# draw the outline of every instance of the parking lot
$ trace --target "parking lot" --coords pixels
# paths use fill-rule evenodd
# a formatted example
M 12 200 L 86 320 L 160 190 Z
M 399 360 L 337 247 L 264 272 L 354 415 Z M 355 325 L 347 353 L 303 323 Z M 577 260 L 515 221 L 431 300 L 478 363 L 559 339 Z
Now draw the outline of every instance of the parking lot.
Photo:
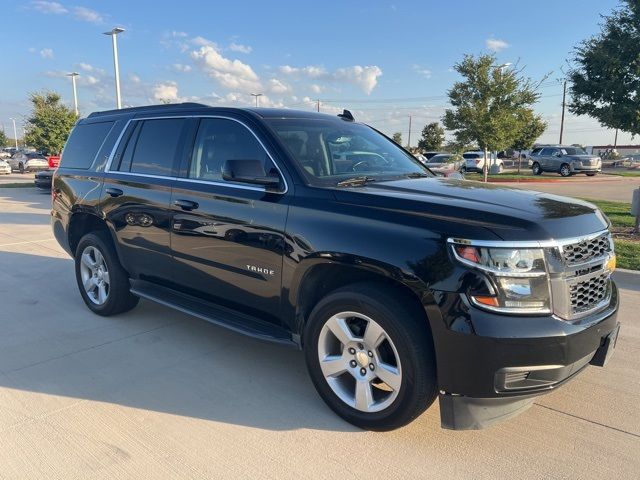
M 72 260 L 58 247 L 49 229 L 49 196 L 29 188 L 0 189 L 0 471 L 0 478 L 355 478 L 523 478 L 637 478 L 640 467 L 640 283 L 638 277 L 624 272 L 615 274 L 622 294 L 620 320 L 623 324 L 615 356 L 604 370 L 592 367 L 563 388 L 544 397 L 521 416 L 483 431 L 452 432 L 440 429 L 437 404 L 408 427 L 389 433 L 362 432 L 337 418 L 318 397 L 306 373 L 301 353 L 242 337 L 202 321 L 144 301 L 133 311 L 115 318 L 103 318 L 90 313 L 77 293 Z

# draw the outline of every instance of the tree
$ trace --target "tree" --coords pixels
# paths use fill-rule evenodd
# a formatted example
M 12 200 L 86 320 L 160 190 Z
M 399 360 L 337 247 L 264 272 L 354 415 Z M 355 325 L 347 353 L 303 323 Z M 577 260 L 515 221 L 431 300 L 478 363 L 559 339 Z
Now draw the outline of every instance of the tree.
M 614 11 L 608 16 L 603 16 L 604 21 L 599 34 L 581 42 L 575 49 L 573 60 L 574 67 L 569 73 L 571 101 L 568 108 L 574 114 L 591 116 L 607 127 L 629 132 L 633 135 L 640 134 L 640 2 L 636 0 L 623 0 L 619 9 Z
M 519 121 L 522 126 L 519 135 L 511 146 L 511 148 L 518 151 L 518 174 L 521 172 L 522 150 L 527 150 L 531 148 L 536 140 L 547 128 L 547 123 L 543 121 L 541 117 L 533 114 L 530 110 L 523 110 L 521 119 Z
M 392 139 L 393 141 L 399 145 L 402 145 L 402 136 L 401 132 L 397 132 L 393 134 Z
M 444 130 L 437 121 L 426 125 L 422 131 L 422 136 L 418 143 L 419 150 L 424 151 L 436 151 L 441 149 L 444 142 Z
M 457 141 L 462 144 L 475 143 L 485 152 L 484 175 L 486 182 L 488 170 L 487 154 L 489 150 L 498 151 L 511 147 L 519 136 L 523 127 L 522 120 L 526 115 L 533 114 L 532 106 L 539 98 L 536 87 L 531 80 L 520 76 L 521 72 L 514 69 L 504 69 L 495 65 L 495 55 L 482 55 L 477 58 L 466 54 L 462 61 L 453 67 L 465 80 L 456 82 L 448 94 L 452 108 L 445 111 L 443 122 L 446 128 L 454 132 Z
M 75 112 L 60 103 L 61 96 L 54 92 L 46 92 L 42 93 L 31 93 L 30 98 L 33 108 L 31 115 L 28 119 L 25 128 L 25 143 L 51 155 L 56 155 L 60 153 L 77 119 Z
M 0 148 L 1 148 L 5 147 L 8 143 L 8 139 L 4 131 L 0 131 Z

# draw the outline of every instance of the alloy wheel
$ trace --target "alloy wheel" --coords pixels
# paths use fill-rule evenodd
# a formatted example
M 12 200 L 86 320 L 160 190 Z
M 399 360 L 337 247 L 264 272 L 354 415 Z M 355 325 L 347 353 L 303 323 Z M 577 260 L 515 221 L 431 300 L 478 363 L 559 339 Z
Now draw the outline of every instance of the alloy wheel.
M 107 301 L 110 290 L 110 281 L 109 272 L 103 255 L 95 246 L 88 246 L 82 251 L 80 262 L 80 270 L 83 287 L 87 296 L 91 302 L 97 305 L 102 305 Z
M 380 411 L 391 405 L 398 395 L 402 381 L 402 371 L 398 352 L 388 333 L 376 322 L 367 316 L 356 312 L 341 312 L 330 317 L 324 325 L 318 338 L 318 354 L 321 371 L 332 391 L 346 404 L 360 411 L 369 413 Z

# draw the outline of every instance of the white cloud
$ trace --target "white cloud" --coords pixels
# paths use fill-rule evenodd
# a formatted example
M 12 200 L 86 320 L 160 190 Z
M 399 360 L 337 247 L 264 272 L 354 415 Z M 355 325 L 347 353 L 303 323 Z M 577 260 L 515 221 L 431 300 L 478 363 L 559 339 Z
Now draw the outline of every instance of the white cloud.
M 81 62 L 76 65 L 79 67 L 80 71 L 81 70 L 88 73 L 93 73 L 100 76 L 104 76 L 106 74 L 105 70 L 94 66 L 85 62 Z
M 231 90 L 237 90 L 245 92 L 260 90 L 261 86 L 258 76 L 250 66 L 236 59 L 233 60 L 223 57 L 213 45 L 204 45 L 197 50 L 191 52 L 190 56 L 195 63 L 212 78 L 217 81 L 220 85 Z
M 267 90 L 273 93 L 282 94 L 291 91 L 291 86 L 287 84 L 276 78 L 271 78 L 267 83 Z
M 178 87 L 177 83 L 172 81 L 168 81 L 154 85 L 152 92 L 154 100 L 160 102 L 174 102 L 179 100 L 178 91 Z
M 171 65 L 170 69 L 177 72 L 187 73 L 191 71 L 192 67 L 189 65 L 179 63 L 175 63 Z
M 279 67 L 279 71 L 283 74 L 294 77 L 301 78 L 316 79 L 334 82 L 344 82 L 349 83 L 359 88 L 366 94 L 370 94 L 376 86 L 378 81 L 378 77 L 382 75 L 382 70 L 377 66 L 362 66 L 356 65 L 348 67 L 339 68 L 333 72 L 327 71 L 324 67 L 311 65 L 303 67 L 294 67 L 287 65 Z
M 216 48 L 217 48 L 216 43 L 201 36 L 197 36 L 193 38 L 192 37 L 191 41 L 194 45 L 199 46 L 210 46 Z
M 420 75 L 427 79 L 430 79 L 432 75 L 432 71 L 421 66 L 416 64 L 415 64 L 413 65 L 412 66 L 413 70 L 417 72 Z
M 64 6 L 57 2 L 49 1 L 38 0 L 30 2 L 33 9 L 46 14 L 64 14 L 68 12 L 68 10 Z
M 28 52 L 31 53 L 36 53 L 37 50 L 35 49 L 37 48 L 31 47 L 29 49 L 28 47 Z
M 312 92 L 317 94 L 321 93 L 325 90 L 324 87 L 321 86 L 317 84 L 312 84 L 310 87 Z
M 40 50 L 40 56 L 45 59 L 51 59 L 54 57 L 54 53 L 52 49 L 48 48 L 43 48 L 45 49 Z
M 251 53 L 252 51 L 252 47 L 232 42 L 229 46 L 229 50 L 236 52 L 247 54 Z
M 185 32 L 173 30 L 170 35 L 174 38 L 185 38 L 189 35 Z
M 486 43 L 486 48 L 494 52 L 498 52 L 509 47 L 509 45 L 506 41 L 494 38 L 488 38 L 485 43 Z
M 99 24 L 104 23 L 105 20 L 103 15 L 96 11 L 88 8 L 79 6 L 74 8 L 73 12 L 76 19 L 87 22 Z

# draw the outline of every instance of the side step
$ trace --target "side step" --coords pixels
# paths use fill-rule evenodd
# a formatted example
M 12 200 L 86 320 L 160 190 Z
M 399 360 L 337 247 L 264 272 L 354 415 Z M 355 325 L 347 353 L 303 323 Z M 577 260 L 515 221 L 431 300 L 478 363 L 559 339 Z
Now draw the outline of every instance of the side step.
M 228 329 L 254 338 L 297 348 L 299 347 L 297 343 L 293 341 L 291 334 L 283 328 L 260 319 L 256 317 L 239 312 L 220 305 L 205 301 L 189 295 L 143 280 L 131 280 L 131 292 L 135 295 L 155 302 L 194 316 Z

